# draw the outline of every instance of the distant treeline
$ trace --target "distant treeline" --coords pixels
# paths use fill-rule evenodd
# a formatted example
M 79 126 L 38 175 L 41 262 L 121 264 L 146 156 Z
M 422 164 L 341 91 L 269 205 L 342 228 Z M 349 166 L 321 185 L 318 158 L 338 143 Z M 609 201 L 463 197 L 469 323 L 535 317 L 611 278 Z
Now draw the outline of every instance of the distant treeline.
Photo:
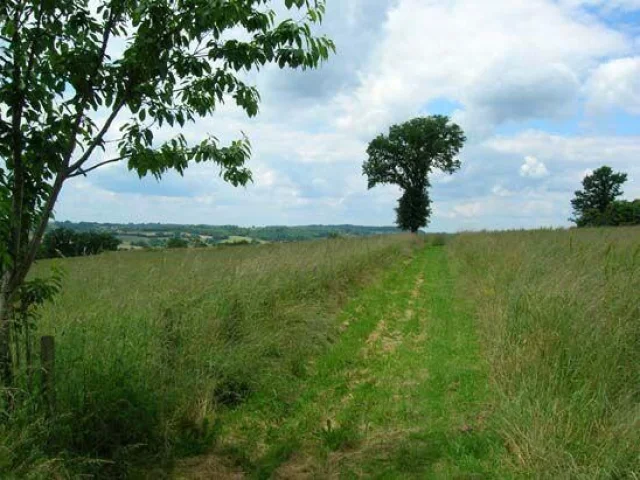
M 78 232 L 88 232 L 92 231 L 109 232 L 115 235 L 121 235 L 145 237 L 152 239 L 169 238 L 182 235 L 199 236 L 205 236 L 213 242 L 223 241 L 231 237 L 246 237 L 271 242 L 278 242 L 297 241 L 330 237 L 335 236 L 365 236 L 381 234 L 401 233 L 396 227 L 375 227 L 351 225 L 322 225 L 292 226 L 242 227 L 231 225 L 212 226 L 208 225 L 188 225 L 149 223 L 138 224 L 130 223 L 126 224 L 64 221 L 55 223 L 57 227 L 63 227 Z
M 40 258 L 72 257 L 93 255 L 101 253 L 105 251 L 116 251 L 121 242 L 116 236 L 111 233 L 103 231 L 75 231 L 69 228 L 56 228 L 47 232 L 44 238 L 39 253 Z
M 601 210 L 595 209 L 586 210 L 581 217 L 576 222 L 578 227 L 583 227 L 588 226 L 592 227 L 603 226 L 623 226 L 640 225 L 640 198 L 632 201 L 620 200 L 613 201 Z

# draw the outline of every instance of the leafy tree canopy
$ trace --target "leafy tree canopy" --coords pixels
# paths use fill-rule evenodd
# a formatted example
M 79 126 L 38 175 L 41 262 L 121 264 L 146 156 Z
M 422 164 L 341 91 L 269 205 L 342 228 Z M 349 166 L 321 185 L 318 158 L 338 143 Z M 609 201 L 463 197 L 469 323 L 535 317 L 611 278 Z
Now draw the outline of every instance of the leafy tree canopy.
M 579 226 L 587 226 L 593 224 L 596 218 L 601 218 L 607 211 L 615 200 L 623 194 L 621 187 L 627 181 L 627 174 L 619 172 L 614 172 L 609 166 L 602 166 L 583 179 L 583 189 L 575 192 L 575 197 L 571 202 L 574 212 L 574 219 L 571 219 Z
M 427 225 L 431 214 L 431 202 L 428 192 L 430 186 L 429 175 L 435 168 L 451 174 L 460 168 L 460 162 L 457 156 L 467 139 L 459 125 L 450 122 L 447 116 L 436 115 L 428 117 L 419 117 L 402 124 L 391 126 L 388 135 L 380 135 L 370 142 L 367 151 L 368 157 L 363 166 L 363 174 L 368 177 L 368 188 L 372 188 L 379 184 L 396 184 L 404 191 L 396 210 L 398 227 L 414 232 Z

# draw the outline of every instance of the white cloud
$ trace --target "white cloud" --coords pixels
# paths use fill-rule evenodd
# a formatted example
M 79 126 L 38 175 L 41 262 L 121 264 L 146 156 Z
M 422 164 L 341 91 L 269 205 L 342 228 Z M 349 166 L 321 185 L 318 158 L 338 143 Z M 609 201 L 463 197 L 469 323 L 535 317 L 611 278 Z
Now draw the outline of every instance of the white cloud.
M 530 130 L 511 136 L 496 137 L 484 143 L 488 151 L 509 157 L 515 155 L 530 155 L 552 167 L 554 175 L 546 179 L 545 183 L 552 185 L 555 190 L 565 192 L 568 201 L 574 190 L 578 189 L 583 177 L 602 165 L 609 165 L 615 170 L 628 173 L 629 177 L 624 189 L 627 198 L 640 198 L 640 190 L 640 136 L 565 136 Z
M 640 114 L 640 57 L 629 57 L 613 60 L 603 64 L 595 69 L 586 86 L 586 90 L 588 98 L 588 106 L 592 112 L 599 112 L 614 108 L 618 108 L 633 114 Z
M 549 200 L 531 200 L 525 202 L 522 207 L 522 214 L 527 216 L 550 215 L 554 212 L 554 203 Z
M 481 214 L 484 208 L 483 202 L 477 202 L 462 203 L 464 204 L 457 205 L 453 208 L 454 216 L 459 215 L 463 217 L 475 217 Z
M 515 193 L 506 188 L 501 185 L 495 185 L 492 189 L 492 193 L 497 196 L 500 197 L 509 197 L 513 195 Z
M 436 210 L 436 216 L 441 220 L 434 222 L 434 229 L 438 229 L 443 225 L 453 225 L 447 230 L 457 230 L 487 228 L 528 228 L 536 226 L 546 226 L 554 224 L 565 224 L 569 214 L 568 200 L 564 195 L 548 192 L 544 188 L 529 191 L 509 198 L 494 195 L 478 197 L 471 202 L 456 203 L 452 201 L 438 203 Z M 562 222 L 557 219 L 562 218 Z
M 532 156 L 526 156 L 524 164 L 520 168 L 520 176 L 525 177 L 536 178 L 536 179 L 545 177 L 549 175 L 549 171 L 543 162 Z
M 258 167 L 253 169 L 253 177 L 254 181 L 257 185 L 261 187 L 266 188 L 273 186 L 276 182 L 276 172 L 269 168 L 265 167 Z
M 372 56 L 370 64 L 362 71 L 360 85 L 352 94 L 340 96 L 337 101 L 342 112 L 337 121 L 338 126 L 367 135 L 375 133 L 388 124 L 413 114 L 431 99 L 445 97 L 464 104 L 468 121 L 462 125 L 468 129 L 482 128 L 512 119 L 533 118 L 566 113 L 578 93 L 580 79 L 605 56 L 627 52 L 632 41 L 615 31 L 551 0 L 521 0 L 501 1 L 453 0 L 446 2 L 415 0 L 402 0 L 390 11 L 385 26 L 385 37 Z
M 542 131 L 528 130 L 512 136 L 497 136 L 483 143 L 494 151 L 510 154 L 531 155 L 548 162 L 560 161 L 567 163 L 585 164 L 592 169 L 604 164 L 617 164 L 628 168 L 637 164 L 637 160 L 640 156 L 640 136 L 592 136 L 588 135 L 580 136 L 566 136 L 548 133 Z

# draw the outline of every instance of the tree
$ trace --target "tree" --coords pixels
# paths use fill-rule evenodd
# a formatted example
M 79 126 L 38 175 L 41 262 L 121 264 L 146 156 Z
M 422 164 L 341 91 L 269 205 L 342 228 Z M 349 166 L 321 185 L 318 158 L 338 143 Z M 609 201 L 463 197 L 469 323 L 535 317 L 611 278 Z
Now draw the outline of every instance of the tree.
M 397 217 L 396 223 L 402 229 L 415 233 L 422 227 L 427 226 L 431 212 L 431 202 L 428 191 L 430 185 L 429 176 L 435 168 L 451 174 L 460 168 L 460 161 L 456 158 L 466 139 L 462 129 L 445 116 L 437 115 L 428 117 L 419 117 L 402 124 L 391 126 L 388 135 L 380 135 L 370 142 L 367 150 L 368 158 L 363 165 L 363 174 L 367 176 L 369 189 L 379 184 L 394 184 L 404 190 L 396 209 Z
M 583 190 L 579 190 L 575 192 L 575 197 L 571 202 L 574 212 L 574 218 L 571 220 L 576 223 L 578 227 L 600 225 L 605 214 L 610 206 L 617 198 L 623 194 L 621 188 L 627 179 L 627 174 L 619 172 L 615 173 L 609 166 L 602 166 L 591 174 L 586 176 L 583 180 Z
M 77 233 L 72 230 L 67 228 L 57 228 L 57 229 L 47 232 L 43 239 L 38 256 L 42 258 L 51 258 L 76 256 Z
M 38 255 L 39 258 L 46 258 L 69 257 L 95 255 L 107 251 L 116 251 L 121 242 L 115 235 L 107 232 L 77 232 L 67 228 L 62 227 L 50 231 L 45 234 Z
M 238 187 L 251 181 L 251 173 L 245 166 L 251 150 L 246 137 L 223 146 L 211 135 L 196 144 L 170 129 L 212 114 L 221 103 L 230 98 L 251 117 L 258 113 L 259 91 L 244 81 L 245 73 L 274 62 L 281 68 L 316 68 L 335 48 L 329 39 L 312 34 L 311 25 L 322 21 L 325 0 L 282 0 L 287 10 L 296 9 L 303 14 L 301 20 L 279 19 L 272 5 L 276 0 L 6 0 L 0 3 L 0 196 L 0 382 L 11 384 L 10 320 L 13 303 L 20 294 L 64 184 L 68 180 L 113 163 L 124 162 L 141 177 L 151 175 L 159 179 L 170 169 L 182 174 L 191 162 L 209 162 L 219 165 L 223 179 Z M 107 136 L 116 122 L 121 123 L 115 138 Z M 157 138 L 157 128 L 164 126 L 163 139 Z M 105 158 L 95 156 L 101 149 Z
M 578 226 L 583 227 L 587 226 L 591 227 L 604 226 L 621 226 L 640 225 L 640 198 L 633 201 L 617 200 L 610 203 L 607 207 L 604 212 L 600 212 L 594 209 L 589 210 L 580 218 Z
M 189 244 L 188 241 L 183 239 L 179 237 L 171 237 L 173 238 L 168 239 L 166 244 L 166 248 L 172 249 L 181 248 L 187 248 Z
M 632 201 L 614 201 L 611 206 L 612 210 L 611 217 L 613 219 L 614 225 L 640 225 L 640 199 L 636 199 Z

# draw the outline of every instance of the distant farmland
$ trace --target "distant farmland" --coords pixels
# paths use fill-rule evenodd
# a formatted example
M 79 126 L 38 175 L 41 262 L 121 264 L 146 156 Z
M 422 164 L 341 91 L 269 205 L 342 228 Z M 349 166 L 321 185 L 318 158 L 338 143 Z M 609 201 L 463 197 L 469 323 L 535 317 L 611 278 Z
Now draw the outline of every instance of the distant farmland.
M 51 228 L 62 227 L 77 231 L 106 231 L 114 234 L 124 242 L 128 244 L 135 244 L 153 246 L 162 246 L 166 239 L 177 236 L 193 241 L 197 239 L 204 244 L 212 245 L 229 241 L 234 238 L 244 238 L 251 241 L 264 242 L 279 242 L 300 241 L 340 236 L 356 236 L 354 237 L 402 233 L 395 227 L 377 227 L 350 225 L 271 226 L 265 227 L 252 227 L 248 228 L 228 225 L 224 226 L 161 224 L 154 223 L 136 224 L 124 224 L 81 222 L 76 223 L 64 221 L 53 224 Z

